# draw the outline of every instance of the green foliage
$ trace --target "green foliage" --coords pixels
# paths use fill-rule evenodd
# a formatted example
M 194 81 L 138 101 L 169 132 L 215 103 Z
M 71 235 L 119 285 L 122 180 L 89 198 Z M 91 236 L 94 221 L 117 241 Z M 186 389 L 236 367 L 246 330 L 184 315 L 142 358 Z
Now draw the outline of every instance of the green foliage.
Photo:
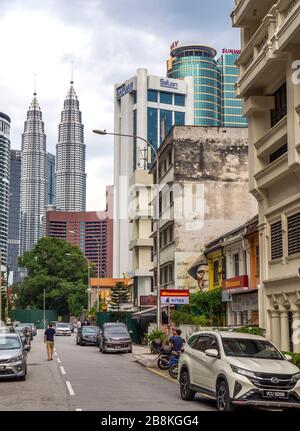
M 215 324 L 222 324 L 221 320 L 222 316 L 222 294 L 220 289 L 215 289 L 205 292 L 198 292 L 190 295 L 190 304 L 186 305 L 180 306 L 180 310 L 172 313 L 172 319 L 176 325 L 183 324 L 191 324 L 195 325 L 204 326 Z
M 263 336 L 265 335 L 265 329 L 255 326 L 251 327 L 250 325 L 249 327 L 245 327 L 237 328 L 233 329 L 233 332 L 246 333 L 254 335 Z
M 179 326 L 181 324 L 196 325 L 201 326 L 205 326 L 208 324 L 208 320 L 205 316 L 201 315 L 200 316 L 196 316 L 190 313 L 188 313 L 181 311 L 171 311 L 171 320 L 176 324 L 174 325 Z
M 131 299 L 131 295 L 129 289 L 125 284 L 124 282 L 117 282 L 112 290 L 111 295 L 110 308 L 111 310 L 115 310 L 117 309 L 119 311 L 122 304 L 128 303 Z
M 161 340 L 164 345 L 167 341 L 167 336 L 163 331 L 156 329 L 155 329 L 146 335 L 146 336 L 148 344 L 149 344 L 154 340 Z
M 284 354 L 290 355 L 292 358 L 292 363 L 298 367 L 300 370 L 300 354 L 291 352 L 281 352 Z
M 87 298 L 86 290 L 88 273 L 86 260 L 78 247 L 69 244 L 63 240 L 55 238 L 42 238 L 30 252 L 26 252 L 20 260 L 20 265 L 27 270 L 27 275 L 16 291 L 16 306 L 24 308 L 27 307 L 43 309 L 43 294 L 44 288 L 46 293 L 46 309 L 56 309 L 59 315 L 64 315 L 68 314 L 79 316 L 86 306 Z

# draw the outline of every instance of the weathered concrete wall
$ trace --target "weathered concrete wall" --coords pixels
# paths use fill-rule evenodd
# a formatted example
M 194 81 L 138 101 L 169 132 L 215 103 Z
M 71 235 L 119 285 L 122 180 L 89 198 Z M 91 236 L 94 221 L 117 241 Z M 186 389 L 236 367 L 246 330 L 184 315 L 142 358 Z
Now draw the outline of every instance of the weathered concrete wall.
M 175 223 L 176 252 L 201 252 L 205 243 L 231 230 L 247 221 L 257 213 L 257 202 L 248 192 L 248 152 L 247 129 L 226 129 L 186 126 L 184 127 L 175 127 L 169 138 L 173 138 L 174 152 L 174 183 L 181 186 L 181 192 L 175 192 L 175 211 L 177 215 Z

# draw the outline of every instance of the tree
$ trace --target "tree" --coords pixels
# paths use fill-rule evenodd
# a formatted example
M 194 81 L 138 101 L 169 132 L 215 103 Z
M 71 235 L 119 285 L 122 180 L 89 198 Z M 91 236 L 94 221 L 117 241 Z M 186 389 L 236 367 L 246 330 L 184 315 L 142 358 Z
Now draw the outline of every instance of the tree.
M 86 292 L 88 272 L 86 260 L 81 251 L 77 246 L 71 245 L 63 240 L 55 238 L 42 238 L 31 251 L 25 253 L 20 259 L 20 265 L 27 269 L 27 276 L 18 287 L 16 294 L 16 306 L 43 309 L 43 293 L 45 288 L 46 300 L 46 309 L 56 309 L 59 315 L 71 314 L 79 316 L 87 304 L 87 296 Z
M 114 288 L 112 289 L 110 305 L 110 309 L 115 310 L 117 309 L 118 315 L 122 304 L 129 303 L 131 300 L 131 294 L 128 287 L 125 283 L 121 281 L 116 283 Z

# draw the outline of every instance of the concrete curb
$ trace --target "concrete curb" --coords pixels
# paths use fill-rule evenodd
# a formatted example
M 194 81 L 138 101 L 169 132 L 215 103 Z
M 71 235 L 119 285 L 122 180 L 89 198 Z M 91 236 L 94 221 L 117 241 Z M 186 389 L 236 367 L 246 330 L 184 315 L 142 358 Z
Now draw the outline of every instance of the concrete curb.
M 141 364 L 142 365 L 146 367 L 157 368 L 157 362 L 156 358 L 149 358 L 145 357 L 145 355 L 132 354 L 132 360 Z

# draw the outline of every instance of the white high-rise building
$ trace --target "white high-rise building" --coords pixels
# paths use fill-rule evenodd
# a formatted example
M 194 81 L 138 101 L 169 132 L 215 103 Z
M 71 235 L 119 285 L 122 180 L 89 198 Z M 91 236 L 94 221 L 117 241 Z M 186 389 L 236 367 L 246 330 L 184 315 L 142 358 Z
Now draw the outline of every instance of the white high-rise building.
M 44 123 L 42 119 L 42 113 L 37 100 L 35 91 L 34 96 L 28 111 L 24 127 L 24 132 L 22 136 L 21 161 L 21 191 L 20 214 L 20 250 L 21 256 L 25 252 L 31 250 L 40 238 L 44 236 L 44 222 L 46 199 L 46 136 L 44 132 Z
M 85 161 L 84 127 L 82 123 L 82 115 L 79 109 L 79 102 L 73 84 L 72 79 L 70 82 L 71 85 L 64 102 L 64 108 L 61 114 L 61 123 L 59 124 L 58 143 L 56 147 L 56 170 L 55 193 L 55 201 L 56 209 L 62 211 L 86 211 L 86 184 Z
M 149 193 L 153 182 L 152 175 L 148 174 L 148 169 L 150 165 L 146 142 L 142 140 L 116 136 L 114 144 L 114 242 L 113 271 L 114 277 L 121 277 L 126 273 L 134 278 L 136 296 L 151 294 L 152 265 L 151 258 L 151 250 L 153 241 L 150 237 L 151 233 L 151 216 L 150 211 L 140 211 L 138 202 L 132 202 L 129 193 L 136 196 L 139 192 L 139 187 L 146 188 Z M 175 79 L 149 75 L 146 69 L 138 69 L 136 75 L 121 84 L 115 85 L 115 106 L 114 129 L 115 133 L 135 135 L 147 140 L 157 149 L 173 125 L 194 125 L 194 103 L 193 78 Z

